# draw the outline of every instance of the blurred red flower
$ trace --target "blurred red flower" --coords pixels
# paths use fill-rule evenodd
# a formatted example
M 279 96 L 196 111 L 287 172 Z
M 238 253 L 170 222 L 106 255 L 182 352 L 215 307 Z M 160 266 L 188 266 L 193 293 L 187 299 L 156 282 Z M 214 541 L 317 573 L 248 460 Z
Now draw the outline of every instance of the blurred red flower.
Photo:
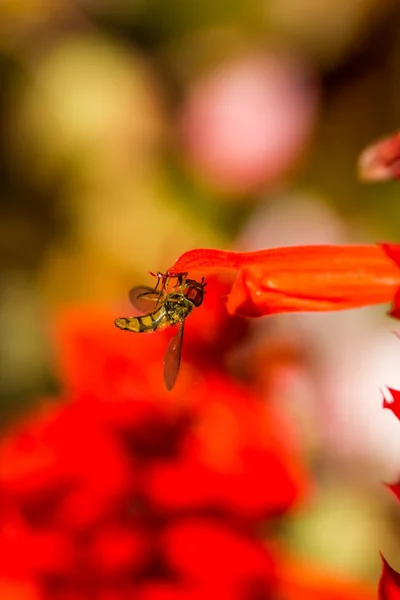
M 179 382 L 171 394 L 164 390 L 160 369 L 168 332 L 150 336 L 130 336 L 114 328 L 112 311 L 91 307 L 69 310 L 57 324 L 59 367 L 65 390 L 62 402 L 46 401 L 40 410 L 13 426 L 0 442 L 0 591 L 2 600 L 51 600 L 198 599 L 255 600 L 287 597 L 279 556 L 260 534 L 261 525 L 289 510 L 308 491 L 309 483 L 294 437 L 283 417 L 265 403 L 247 386 L 231 380 L 223 366 L 227 348 L 224 339 L 228 317 L 222 310 L 216 322 L 211 291 L 203 313 L 196 310 L 187 329 L 187 352 Z M 208 341 L 206 334 L 195 344 L 200 327 L 214 327 Z M 343 598 L 326 590 L 320 598 Z
M 227 298 L 227 308 L 230 315 L 239 314 L 250 317 L 255 317 L 284 312 L 314 312 L 340 310 L 393 301 L 397 301 L 396 294 L 400 287 L 400 246 L 383 244 L 382 245 L 314 246 L 300 246 L 267 249 L 253 252 L 233 252 L 211 249 L 199 249 L 188 251 L 180 257 L 169 271 L 172 275 L 181 272 L 199 271 L 203 273 L 219 271 L 238 271 L 237 277 Z

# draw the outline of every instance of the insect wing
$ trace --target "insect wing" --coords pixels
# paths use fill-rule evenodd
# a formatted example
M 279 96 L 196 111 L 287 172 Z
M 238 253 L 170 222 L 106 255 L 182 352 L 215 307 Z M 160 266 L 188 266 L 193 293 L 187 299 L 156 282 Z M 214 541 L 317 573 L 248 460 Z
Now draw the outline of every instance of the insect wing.
M 168 344 L 164 360 L 164 380 L 167 390 L 171 391 L 175 384 L 179 373 L 181 359 L 184 328 L 184 322 L 182 321 L 178 326 L 178 331 L 170 340 Z
M 145 314 L 154 311 L 157 303 L 160 299 L 160 294 L 152 289 L 148 287 L 144 286 L 136 286 L 130 290 L 128 296 L 131 303 L 141 314 Z

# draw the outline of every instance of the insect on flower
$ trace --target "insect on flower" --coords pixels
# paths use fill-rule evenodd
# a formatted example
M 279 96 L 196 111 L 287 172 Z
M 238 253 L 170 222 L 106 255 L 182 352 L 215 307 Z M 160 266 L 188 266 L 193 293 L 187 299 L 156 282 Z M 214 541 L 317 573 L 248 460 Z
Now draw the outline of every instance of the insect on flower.
M 151 333 L 157 330 L 161 330 L 171 326 L 177 326 L 177 331 L 168 344 L 164 360 L 164 381 L 168 391 L 172 390 L 176 382 L 180 366 L 185 320 L 195 307 L 199 307 L 203 302 L 206 284 L 203 277 L 201 281 L 186 278 L 188 273 L 181 273 L 173 275 L 156 273 L 158 280 L 154 289 L 143 286 L 134 287 L 129 293 L 129 299 L 134 307 L 144 314 L 140 316 L 122 317 L 115 320 L 115 326 L 121 329 L 137 333 Z M 169 292 L 168 288 L 171 280 L 177 280 Z

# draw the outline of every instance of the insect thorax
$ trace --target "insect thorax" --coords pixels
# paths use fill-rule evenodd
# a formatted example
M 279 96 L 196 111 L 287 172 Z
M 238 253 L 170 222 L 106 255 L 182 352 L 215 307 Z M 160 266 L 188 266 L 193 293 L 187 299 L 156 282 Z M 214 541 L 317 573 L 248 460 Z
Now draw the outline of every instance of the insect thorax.
M 171 324 L 176 324 L 184 320 L 192 311 L 194 307 L 194 304 L 184 296 L 179 295 L 179 299 L 175 300 L 174 298 L 166 300 L 164 304 L 168 319 Z

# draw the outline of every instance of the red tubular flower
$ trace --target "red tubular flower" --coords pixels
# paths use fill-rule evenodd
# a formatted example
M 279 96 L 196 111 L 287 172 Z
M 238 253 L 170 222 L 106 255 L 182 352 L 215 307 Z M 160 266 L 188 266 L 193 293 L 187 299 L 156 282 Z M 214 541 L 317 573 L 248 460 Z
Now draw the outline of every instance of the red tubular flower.
M 388 302 L 393 301 L 400 286 L 399 246 L 385 244 L 383 245 L 358 245 L 336 246 L 330 245 L 275 248 L 252 252 L 233 252 L 211 249 L 196 249 L 183 254 L 169 271 L 172 275 L 181 272 L 198 271 L 202 273 L 217 271 L 238 271 L 237 278 L 227 299 L 227 308 L 230 314 L 240 314 L 251 317 L 255 317 L 285 312 L 316 312 L 340 310 Z

